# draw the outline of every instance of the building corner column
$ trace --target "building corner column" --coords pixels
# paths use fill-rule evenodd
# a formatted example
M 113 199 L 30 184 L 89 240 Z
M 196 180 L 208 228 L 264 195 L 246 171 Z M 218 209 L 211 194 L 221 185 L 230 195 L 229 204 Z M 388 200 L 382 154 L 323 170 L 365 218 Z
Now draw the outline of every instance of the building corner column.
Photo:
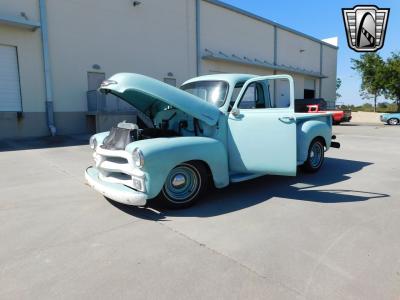
M 197 76 L 200 76 L 201 62 L 201 54 L 200 35 L 200 1 L 202 0 L 195 0 L 195 11 L 196 9 L 195 15 L 196 29 L 195 27 L 196 35 L 196 72 Z
M 320 73 L 321 77 L 319 79 L 319 98 L 322 98 L 322 78 L 323 80 L 322 76 L 323 70 L 322 71 L 323 67 L 323 45 L 324 44 L 320 43 Z

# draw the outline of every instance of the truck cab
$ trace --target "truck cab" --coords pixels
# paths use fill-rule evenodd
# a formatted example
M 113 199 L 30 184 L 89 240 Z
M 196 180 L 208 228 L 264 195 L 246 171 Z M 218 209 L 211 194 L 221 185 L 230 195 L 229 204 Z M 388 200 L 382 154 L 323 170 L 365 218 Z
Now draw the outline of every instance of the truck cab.
M 288 75 L 261 76 L 245 74 L 219 74 L 202 76 L 188 80 L 179 89 L 143 75 L 127 73 L 120 73 L 103 82 L 99 90 L 106 94 L 112 94 L 129 103 L 146 115 L 153 123 L 153 128 L 138 128 L 136 124 L 121 123 L 109 132 L 100 133 L 91 137 L 90 144 L 94 152 L 95 164 L 86 170 L 86 179 L 92 187 L 110 199 L 127 204 L 142 206 L 151 201 L 158 202 L 168 207 L 181 208 L 194 204 L 211 184 L 220 189 L 232 183 L 246 180 L 268 174 L 290 176 L 296 176 L 298 166 L 302 166 L 306 171 L 315 172 L 321 168 L 324 160 L 324 153 L 332 146 L 339 147 L 338 143 L 332 142 L 332 126 L 331 115 L 324 113 L 294 113 L 294 83 L 292 77 Z M 288 85 L 288 95 L 274 95 L 276 83 Z

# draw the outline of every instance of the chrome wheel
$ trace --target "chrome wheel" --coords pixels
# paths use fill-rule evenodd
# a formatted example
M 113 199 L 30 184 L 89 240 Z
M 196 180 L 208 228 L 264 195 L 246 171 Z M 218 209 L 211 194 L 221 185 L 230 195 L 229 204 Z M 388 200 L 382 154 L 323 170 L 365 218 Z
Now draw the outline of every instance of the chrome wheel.
M 197 196 L 200 190 L 202 183 L 201 177 L 199 171 L 193 166 L 189 164 L 182 164 L 172 169 L 167 177 L 162 191 L 165 197 L 169 201 L 176 204 L 181 204 L 189 202 Z
M 324 150 L 325 152 L 324 140 L 321 138 L 315 138 L 311 143 L 309 147 L 307 159 L 302 166 L 303 170 L 310 173 L 314 173 L 318 171 L 321 167 L 324 161 Z
M 324 150 L 323 145 L 319 142 L 315 142 L 312 146 L 310 150 L 310 155 L 309 153 L 310 159 L 310 163 L 313 168 L 318 168 L 319 166 L 322 162 L 323 154 Z
M 399 124 L 399 120 L 395 118 L 392 118 L 388 120 L 388 124 L 393 125 L 395 125 Z

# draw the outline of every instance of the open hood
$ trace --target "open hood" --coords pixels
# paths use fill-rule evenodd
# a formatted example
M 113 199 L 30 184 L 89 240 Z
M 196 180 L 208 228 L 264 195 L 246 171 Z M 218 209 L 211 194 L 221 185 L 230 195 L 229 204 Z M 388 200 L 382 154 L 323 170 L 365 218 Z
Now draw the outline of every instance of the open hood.
M 150 117 L 154 117 L 155 113 L 169 106 L 176 108 L 210 125 L 215 125 L 221 113 L 217 107 L 198 97 L 172 86 L 155 79 L 143 75 L 131 73 L 119 73 L 114 75 L 102 83 L 99 89 L 100 92 L 113 94 L 122 99 Z

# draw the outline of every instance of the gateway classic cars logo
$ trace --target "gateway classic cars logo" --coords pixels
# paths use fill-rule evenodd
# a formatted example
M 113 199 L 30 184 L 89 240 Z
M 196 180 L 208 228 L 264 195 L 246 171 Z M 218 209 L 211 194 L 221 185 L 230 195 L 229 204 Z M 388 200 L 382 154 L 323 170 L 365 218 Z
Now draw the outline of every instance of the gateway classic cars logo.
M 358 5 L 351 8 L 346 8 L 342 9 L 343 18 L 347 34 L 347 39 L 349 47 L 358 52 L 375 52 L 383 47 L 389 13 L 390 9 L 388 8 L 379 8 L 374 5 Z

